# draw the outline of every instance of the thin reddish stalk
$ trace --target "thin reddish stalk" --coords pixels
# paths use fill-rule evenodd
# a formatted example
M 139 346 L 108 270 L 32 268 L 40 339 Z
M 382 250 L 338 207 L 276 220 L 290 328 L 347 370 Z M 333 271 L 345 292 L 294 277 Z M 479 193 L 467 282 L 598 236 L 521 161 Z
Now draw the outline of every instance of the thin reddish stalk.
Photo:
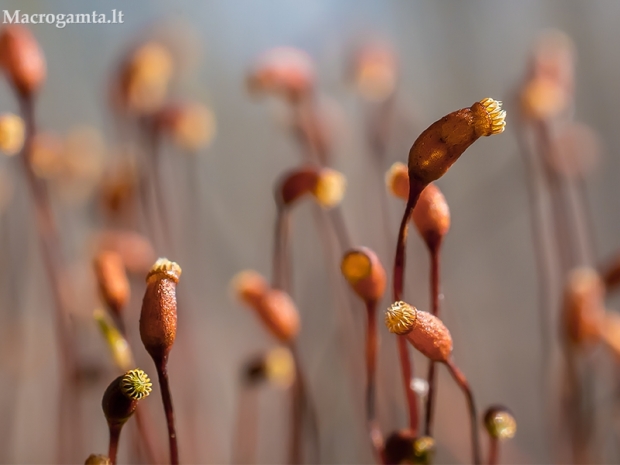
M 81 443 L 81 435 L 77 381 L 78 374 L 75 345 L 68 323 L 68 311 L 62 298 L 62 269 L 61 244 L 46 187 L 36 176 L 32 166 L 32 152 L 36 130 L 33 97 L 19 95 L 19 103 L 26 130 L 24 146 L 20 157 L 26 179 L 34 201 L 35 217 L 41 249 L 42 258 L 51 289 L 54 312 L 54 325 L 60 354 L 59 361 L 61 373 L 60 399 L 58 423 L 59 427 L 59 438 L 58 461 L 66 461 L 68 450 L 74 448 L 70 442 Z
M 431 303 L 432 315 L 439 316 L 440 309 L 440 260 L 441 238 L 429 244 L 430 260 L 431 264 L 430 281 Z M 432 429 L 437 385 L 436 362 L 430 361 L 427 381 L 428 383 L 428 392 L 426 406 L 425 429 L 425 436 L 432 436 Z
M 292 281 L 290 275 L 292 271 L 290 265 L 289 238 L 289 218 L 288 209 L 283 206 L 278 206 L 275 225 L 272 272 L 272 287 L 276 289 L 281 289 L 287 292 L 291 293 L 290 284 Z
M 459 387 L 461 388 L 467 400 L 471 425 L 471 435 L 472 447 L 473 463 L 477 465 L 481 465 L 481 457 L 477 418 L 477 413 L 475 405 L 474 397 L 468 382 L 465 376 L 453 362 L 452 360 L 449 360 L 445 363 L 448 368 L 450 373 Z
M 145 410 L 144 410 L 143 406 L 138 405 L 134 414 L 139 437 L 143 444 L 147 459 L 152 464 L 157 463 L 157 456 L 151 432 L 153 431 L 149 427 L 150 422 Z
M 244 385 L 239 389 L 237 408 L 237 419 L 234 432 L 232 438 L 232 446 L 231 463 L 236 464 L 251 464 L 256 462 L 256 456 L 258 425 L 258 407 L 255 389 Z
M 404 276 L 406 256 L 406 243 L 410 216 L 424 187 L 414 180 L 411 180 L 409 197 L 401 223 L 398 236 L 395 257 L 393 273 L 393 301 L 402 301 Z M 409 418 L 409 425 L 413 434 L 417 436 L 418 424 L 418 412 L 416 394 L 411 385 L 412 373 L 412 363 L 409 355 L 406 338 L 403 336 L 397 336 L 397 341 L 405 394 L 407 402 Z
M 499 453 L 499 441 L 497 438 L 490 436 L 489 439 L 489 449 L 488 464 L 491 465 L 495 465 L 498 463 Z
M 366 353 L 367 378 L 366 399 L 367 420 L 371 442 L 373 446 L 376 458 L 381 463 L 385 463 L 383 437 L 376 421 L 376 364 L 378 344 L 377 325 L 377 301 L 366 301 L 367 316 Z
M 366 398 L 367 418 L 368 422 L 373 422 L 375 418 L 376 375 L 376 364 L 378 340 L 377 339 L 377 328 L 376 301 L 366 301 L 367 313 L 367 317 L 366 354 L 367 380 Z
M 169 385 L 169 381 L 167 371 L 167 361 L 164 357 L 160 362 L 156 364 L 159 382 L 161 390 L 162 400 L 165 412 L 167 423 L 169 441 L 170 455 L 170 461 L 171 465 L 178 465 L 179 461 L 177 439 L 174 418 L 174 413 Z
M 110 459 L 112 465 L 115 465 L 117 461 L 117 455 L 118 447 L 122 425 L 109 425 L 109 443 L 108 456 Z

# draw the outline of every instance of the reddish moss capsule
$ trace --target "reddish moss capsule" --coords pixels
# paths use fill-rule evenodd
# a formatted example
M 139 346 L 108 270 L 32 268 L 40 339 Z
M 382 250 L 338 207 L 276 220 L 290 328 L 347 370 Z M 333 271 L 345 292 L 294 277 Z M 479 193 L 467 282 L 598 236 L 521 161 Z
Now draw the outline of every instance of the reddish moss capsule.
M 126 306 L 130 295 L 130 288 L 124 265 L 122 258 L 118 253 L 111 251 L 102 251 L 95 256 L 94 266 L 101 296 L 107 305 L 113 313 L 120 317 L 122 309 Z
M 46 77 L 46 66 L 44 57 L 36 40 L 30 30 L 20 25 L 11 25 L 4 28 L 0 34 L 0 64 L 4 69 L 10 81 L 22 97 L 31 96 L 39 90 Z
M 167 356 L 175 340 L 177 325 L 177 310 L 176 287 L 182 271 L 179 265 L 164 258 L 159 258 L 149 272 L 146 279 L 147 285 L 143 301 L 140 319 L 140 333 L 142 341 L 148 353 L 156 360 L 161 360 Z
M 424 186 L 441 177 L 469 146 L 475 142 L 479 137 L 502 133 L 505 127 L 505 111 L 501 111 L 501 102 L 486 98 L 469 107 L 450 113 L 434 123 L 421 134 L 414 143 L 409 153 L 408 167 L 410 180 L 415 180 Z
M 102 407 L 107 421 L 110 426 L 122 426 L 133 414 L 137 406 L 137 402 L 150 394 L 152 389 L 152 385 L 149 378 L 144 371 L 138 369 L 128 371 L 123 375 L 118 377 L 109 385 L 104 394 L 102 401 Z
M 276 289 L 270 289 L 263 297 L 258 304 L 255 309 L 258 315 L 271 333 L 279 340 L 283 342 L 289 342 L 293 340 L 299 332 L 300 326 L 299 314 L 295 305 L 290 297 L 286 292 Z
M 586 345 L 599 342 L 605 318 L 604 293 L 604 287 L 602 279 L 594 269 L 584 267 L 572 270 L 568 277 L 564 292 L 563 313 L 565 329 L 570 341 L 577 345 Z
M 376 254 L 372 250 L 365 247 L 361 247 L 355 249 L 349 250 L 344 256 L 341 263 L 341 272 L 358 296 L 366 301 L 376 302 L 382 298 L 386 285 L 386 275 L 385 270 Z
M 447 233 L 450 227 L 450 211 L 444 196 L 437 186 L 431 183 L 423 190 L 413 211 L 412 218 L 418 231 L 429 247 L 431 247 Z
M 386 313 L 386 325 L 391 332 L 396 334 L 405 336 L 412 345 L 424 355 L 433 361 L 440 362 L 447 362 L 451 356 L 453 345 L 450 333 L 440 319 L 429 313 L 420 311 L 405 302 L 400 301 L 392 304 Z
M 321 168 L 313 166 L 303 166 L 285 174 L 277 184 L 275 195 L 277 204 L 280 208 L 291 205 L 306 194 L 310 194 L 315 197 L 317 203 L 324 208 L 330 208 L 338 204 L 342 199 L 346 186 L 346 180 L 344 176 L 337 171 L 327 168 Z

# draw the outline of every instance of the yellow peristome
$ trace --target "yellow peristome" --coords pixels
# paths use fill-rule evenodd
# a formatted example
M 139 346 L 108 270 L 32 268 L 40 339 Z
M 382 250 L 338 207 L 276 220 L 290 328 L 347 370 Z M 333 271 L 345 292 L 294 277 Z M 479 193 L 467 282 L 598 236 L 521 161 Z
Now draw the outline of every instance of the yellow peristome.
M 265 370 L 266 378 L 275 386 L 282 389 L 286 389 L 292 385 L 295 379 L 295 362 L 290 350 L 284 347 L 278 347 L 268 352 L 265 358 Z
M 390 193 L 400 199 L 407 200 L 409 193 L 409 178 L 407 165 L 401 162 L 395 162 L 386 173 L 385 178 L 386 185 Z
M 200 104 L 192 104 L 184 108 L 174 126 L 174 137 L 176 142 L 183 148 L 191 151 L 195 151 L 208 146 L 214 138 L 216 133 L 216 121 L 213 112 L 205 106 Z
M 344 195 L 346 187 L 346 178 L 341 172 L 326 168 L 320 171 L 318 180 L 312 192 L 320 206 L 327 208 L 331 208 L 340 203 Z
M 341 266 L 341 270 L 346 279 L 353 284 L 357 283 L 358 281 L 367 277 L 371 274 L 372 268 L 371 262 L 369 257 L 363 253 L 359 252 L 351 252 L 344 257 Z
M 128 397 L 135 400 L 140 400 L 149 395 L 152 390 L 152 384 L 147 374 L 142 369 L 134 369 L 125 373 L 122 378 L 120 383 L 121 391 Z
M 25 128 L 24 121 L 18 116 L 14 114 L 9 113 L 0 115 L 0 148 L 6 155 L 11 156 L 19 152 L 23 146 L 25 134 Z
M 504 410 L 498 410 L 485 419 L 486 426 L 489 433 L 492 437 L 502 440 L 505 439 L 510 439 L 514 437 L 516 433 L 517 427 L 516 421 L 510 413 Z
M 390 332 L 400 335 L 405 335 L 411 331 L 417 318 L 417 309 L 407 303 L 402 301 L 398 301 L 393 303 L 388 309 L 385 316 L 385 323 Z

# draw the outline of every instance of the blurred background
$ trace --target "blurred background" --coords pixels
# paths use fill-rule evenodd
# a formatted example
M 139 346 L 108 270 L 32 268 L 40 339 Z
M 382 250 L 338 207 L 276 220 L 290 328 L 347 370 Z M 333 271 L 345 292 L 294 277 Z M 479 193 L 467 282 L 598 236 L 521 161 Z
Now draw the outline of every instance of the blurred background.
M 563 278 L 560 271 L 543 280 L 537 259 L 555 246 L 553 234 L 537 250 L 528 187 L 532 185 L 522 147 L 533 145 L 520 121 L 519 89 L 531 74 L 533 51 L 546 30 L 561 30 L 573 43 L 561 42 L 574 58 L 574 91 L 561 118 L 587 125 L 588 138 L 584 150 L 591 164 L 578 183 L 593 247 L 580 265 L 604 264 L 620 245 L 620 159 L 614 155 L 620 143 L 616 114 L 620 77 L 618 2 L 510 1 L 238 1 L 1 1 L 2 9 L 27 13 L 72 13 L 124 11 L 124 24 L 30 25 L 47 61 L 47 79 L 35 103 L 38 126 L 64 142 L 73 155 L 74 171 L 48 173 L 41 167 L 59 231 L 72 324 L 85 373 L 80 396 L 82 439 L 62 460 L 79 464 L 91 453 L 107 452 L 107 428 L 99 403 L 104 390 L 117 372 L 91 313 L 102 306 L 91 264 L 104 232 L 115 221 L 102 203 L 101 186 L 110 170 L 143 144 L 138 131 L 113 105 L 111 90 L 125 59 L 141 44 L 154 40 L 169 48 L 174 76 L 166 97 L 170 101 L 199 103 L 209 109 L 207 136 L 198 150 L 185 150 L 169 138 L 162 138 L 159 155 L 160 195 L 167 211 L 167 226 L 153 230 L 143 216 L 135 219 L 136 230 L 149 239 L 155 256 L 167 256 L 184 268 L 179 287 L 179 331 L 169 364 L 182 463 L 231 463 L 233 450 L 245 440 L 234 435 L 242 367 L 252 357 L 277 345 L 252 313 L 235 300 L 228 285 L 236 272 L 252 268 L 269 278 L 276 209 L 273 192 L 276 179 L 305 159 L 291 128 L 291 107 L 282 97 L 249 93 L 246 77 L 259 56 L 275 47 L 288 46 L 305 51 L 314 63 L 316 105 L 330 145 L 330 166 L 346 175 L 347 187 L 341 208 L 352 243 L 375 249 L 390 275 L 396 237 L 404 202 L 386 194 L 383 175 L 395 161 L 406 162 L 410 146 L 422 130 L 446 114 L 487 97 L 504 101 L 506 132 L 476 142 L 438 183 L 450 207 L 452 224 L 442 251 L 443 320 L 454 337 L 454 358 L 471 383 L 480 412 L 493 402 L 508 405 L 518 422 L 517 437 L 503 445 L 501 463 L 545 463 L 571 460 L 560 431 L 559 393 L 562 377 L 558 316 Z M 41 257 L 31 196 L 16 156 L 0 158 L 0 306 L 0 463 L 49 463 L 58 462 L 59 369 L 50 288 Z M 300 358 L 317 415 L 319 449 L 308 432 L 304 444 L 306 463 L 374 463 L 364 419 L 364 306 L 349 290 L 338 269 L 342 250 L 332 236 L 332 256 L 316 224 L 316 205 L 305 199 L 293 211 L 291 234 L 293 297 L 301 314 Z M 381 121 L 382 98 L 367 98 L 355 83 L 355 52 L 378 43 L 396 58 L 385 152 L 378 160 L 369 141 L 376 121 Z M 440 369 L 436 427 L 437 463 L 469 463 L 469 426 L 465 400 L 445 370 Z M 594 349 L 594 375 L 604 387 L 593 393 L 598 437 L 590 462 L 614 462 L 620 425 L 613 385 L 615 364 L 603 349 Z M 378 370 L 378 418 L 384 436 L 407 425 L 395 340 L 381 322 Z M 288 396 L 265 385 L 258 394 L 257 463 L 285 463 L 288 434 Z M 428 310 L 428 252 L 413 228 L 409 239 L 405 298 L 419 309 Z M 137 365 L 155 377 L 154 365 L 140 343 L 137 324 L 145 285 L 143 273 L 135 272 L 125 318 Z M 147 402 L 160 448 L 167 450 L 158 386 Z M 0 83 L 0 112 L 20 112 L 10 85 L 5 78 Z M 121 439 L 119 462 L 130 462 L 130 433 Z M 415 354 L 416 376 L 426 376 L 426 360 Z M 552 305 L 541 310 L 541 289 L 546 285 Z M 388 291 L 379 312 L 392 302 Z

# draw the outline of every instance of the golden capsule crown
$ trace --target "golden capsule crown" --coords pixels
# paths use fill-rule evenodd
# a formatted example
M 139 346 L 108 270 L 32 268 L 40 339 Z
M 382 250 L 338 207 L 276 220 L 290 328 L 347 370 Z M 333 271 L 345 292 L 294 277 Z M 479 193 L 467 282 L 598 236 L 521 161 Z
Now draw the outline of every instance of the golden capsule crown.
M 139 400 L 149 395 L 152 390 L 152 384 L 147 374 L 142 369 L 133 369 L 124 374 L 120 383 L 121 391 L 128 397 L 132 399 Z
M 506 111 L 501 109 L 502 101 L 497 101 L 491 98 L 485 98 L 479 102 L 486 110 L 491 121 L 491 134 L 499 134 L 503 132 L 505 128 L 506 124 L 505 119 L 506 115 Z
M 390 332 L 400 335 L 408 334 L 412 330 L 417 317 L 417 309 L 405 302 L 401 301 L 396 301 L 388 309 L 385 316 L 385 323 Z
M 175 262 L 170 261 L 166 258 L 159 258 L 151 268 L 148 273 L 146 279 L 147 283 L 152 277 L 160 277 L 167 278 L 173 280 L 176 284 L 179 281 L 182 271 L 181 267 Z
M 517 428 L 517 424 L 515 419 L 511 413 L 505 408 L 491 407 L 485 415 L 484 420 L 485 426 L 490 436 L 500 440 L 513 438 L 515 436 Z

